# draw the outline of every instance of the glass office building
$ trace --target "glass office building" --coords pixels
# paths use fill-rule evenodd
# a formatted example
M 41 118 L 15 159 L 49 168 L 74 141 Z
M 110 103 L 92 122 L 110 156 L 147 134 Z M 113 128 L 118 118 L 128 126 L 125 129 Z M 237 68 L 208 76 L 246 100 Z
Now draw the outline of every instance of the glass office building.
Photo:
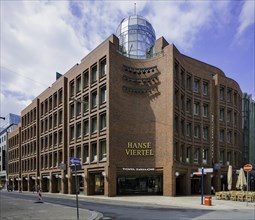
M 151 24 L 145 18 L 141 16 L 136 15 L 134 16 L 130 16 L 127 18 L 123 19 L 117 29 L 117 37 L 119 38 L 120 42 L 120 50 L 123 54 L 124 55 L 131 58 L 140 59 L 145 59 L 152 56 L 153 54 L 153 48 L 156 37 L 155 36 L 155 32 Z

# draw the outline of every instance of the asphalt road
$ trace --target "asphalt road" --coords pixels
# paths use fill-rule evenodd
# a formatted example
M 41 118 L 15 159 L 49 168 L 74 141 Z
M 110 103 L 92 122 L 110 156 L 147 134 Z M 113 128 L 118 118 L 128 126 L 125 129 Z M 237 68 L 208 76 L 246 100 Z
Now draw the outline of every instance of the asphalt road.
M 187 209 L 172 207 L 148 206 L 143 206 L 140 204 L 133 204 L 121 202 L 116 203 L 112 201 L 101 201 L 96 199 L 88 201 L 84 198 L 79 198 L 79 210 L 81 213 L 86 210 L 93 210 L 103 214 L 103 219 L 122 220 L 168 220 L 172 219 L 176 220 L 178 219 L 182 220 L 189 219 L 231 219 L 248 219 L 250 220 L 255 219 L 255 214 L 254 210 L 219 210 L 215 211 L 195 209 Z M 20 201 L 20 205 L 19 209 L 28 209 L 26 205 L 30 203 L 34 203 L 38 198 L 36 194 L 32 194 L 13 192 L 0 192 L 1 200 L 1 213 L 4 213 L 4 216 L 8 216 L 7 209 L 4 208 L 5 204 L 4 200 L 8 198 L 9 199 L 15 201 Z M 44 194 L 43 197 L 44 204 L 61 207 L 63 210 L 62 219 L 67 219 L 64 213 L 68 208 L 72 207 L 72 212 L 75 220 L 76 214 L 75 210 L 76 206 L 76 201 L 74 197 L 69 197 L 65 195 L 53 195 L 55 194 L 47 195 Z M 44 210 L 49 216 L 51 211 Z M 29 210 L 27 210 L 27 214 L 29 215 Z M 48 209 L 48 206 L 43 208 Z M 32 219 L 31 214 L 29 219 Z M 50 219 L 49 217 L 44 219 Z

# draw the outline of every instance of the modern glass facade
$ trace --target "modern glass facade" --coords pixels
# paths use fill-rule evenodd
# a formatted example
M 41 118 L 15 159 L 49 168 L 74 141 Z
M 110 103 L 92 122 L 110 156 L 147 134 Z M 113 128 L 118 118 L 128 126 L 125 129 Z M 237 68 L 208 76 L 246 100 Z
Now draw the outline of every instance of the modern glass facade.
M 126 56 L 132 58 L 141 59 L 145 59 L 153 54 L 153 48 L 156 37 L 155 36 L 155 32 L 152 26 L 144 17 L 135 15 L 136 16 L 130 16 L 127 18 L 123 19 L 117 29 L 117 37 L 119 38 L 120 48 L 121 52 Z

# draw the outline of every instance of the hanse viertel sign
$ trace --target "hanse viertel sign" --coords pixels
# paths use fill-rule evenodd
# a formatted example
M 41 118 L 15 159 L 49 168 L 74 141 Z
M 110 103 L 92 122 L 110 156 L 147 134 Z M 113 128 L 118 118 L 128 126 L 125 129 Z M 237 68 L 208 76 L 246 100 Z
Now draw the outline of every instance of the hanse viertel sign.
M 133 142 L 128 142 L 127 147 L 125 150 L 126 155 L 129 156 L 154 156 L 154 154 L 153 150 L 151 146 L 151 142 L 137 142 L 139 143 Z

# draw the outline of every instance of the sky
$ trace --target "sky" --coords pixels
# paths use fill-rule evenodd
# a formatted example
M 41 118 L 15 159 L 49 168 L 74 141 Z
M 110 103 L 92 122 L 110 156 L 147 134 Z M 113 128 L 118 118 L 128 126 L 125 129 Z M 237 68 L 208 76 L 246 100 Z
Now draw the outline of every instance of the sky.
M 18 0 L 0 0 L 1 17 L 0 32 L 0 116 L 3 117 L 10 113 L 19 114 L 35 98 L 55 82 L 56 72 L 65 73 L 98 45 L 111 35 L 116 33 L 117 27 L 123 18 L 134 15 L 134 6 L 136 2 L 136 13 L 147 18 L 155 29 L 156 38 L 164 37 L 169 43 L 173 43 L 181 53 L 222 69 L 227 77 L 231 78 L 238 82 L 242 91 L 251 94 L 255 100 L 255 14 L 254 16 L 255 6 L 254 0 L 243 1 L 239 0 L 188 0 L 182 1 L 178 0 L 150 1 L 104 1 L 100 0 L 94 1 L 89 0 L 69 1 L 61 0 L 49 1 L 43 0 L 39 1 L 33 0 L 26 1 Z

